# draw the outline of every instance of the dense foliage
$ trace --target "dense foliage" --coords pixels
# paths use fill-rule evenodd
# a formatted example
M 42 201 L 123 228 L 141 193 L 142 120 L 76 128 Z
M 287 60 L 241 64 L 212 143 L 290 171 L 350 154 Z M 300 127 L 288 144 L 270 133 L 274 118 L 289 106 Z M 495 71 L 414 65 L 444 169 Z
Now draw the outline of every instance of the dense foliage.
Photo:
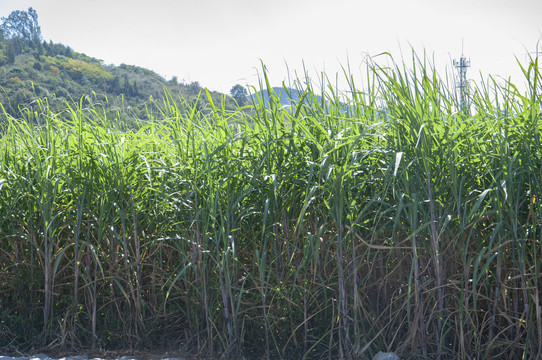
M 62 44 L 43 41 L 35 10 L 31 8 L 27 11 L 14 11 L 6 18 L 2 18 L 3 23 L 0 27 L 0 101 L 6 112 L 18 118 L 22 109 L 32 105 L 38 99 L 48 102 L 50 110 L 60 112 L 64 109 L 66 101 L 82 101 L 86 104 L 99 100 L 103 102 L 107 100 L 110 108 L 129 110 L 133 117 L 147 117 L 146 107 L 152 98 L 161 101 L 165 91 L 175 94 L 179 94 L 188 101 L 202 105 L 206 104 L 206 98 L 196 102 L 199 95 L 203 90 L 198 82 L 180 83 L 174 78 L 169 81 L 150 70 L 135 66 L 123 64 L 119 66 L 105 65 L 102 61 L 77 52 Z M 226 101 L 227 108 L 232 109 L 237 105 L 229 97 Z M 215 102 L 220 101 L 221 95 L 213 92 L 212 97 Z
M 64 110 L 70 120 L 63 120 L 44 103 L 16 118 L 7 114 L 0 141 L 0 348 L 25 348 L 46 345 L 52 348 L 182 348 L 205 354 L 217 353 L 252 358 L 371 358 L 377 351 L 391 349 L 405 358 L 446 356 L 454 359 L 491 358 L 540 358 L 542 353 L 541 276 L 542 254 L 542 143 L 541 75 L 537 61 L 523 69 L 530 88 L 523 95 L 511 84 L 488 83 L 472 91 L 472 116 L 459 112 L 457 98 L 431 69 L 416 62 L 414 69 L 382 69 L 369 64 L 370 80 L 361 91 L 349 76 L 351 97 L 343 97 L 330 86 L 324 101 L 319 101 L 309 83 L 292 107 L 283 107 L 277 97 L 253 105 L 253 115 L 213 105 L 202 107 L 168 97 L 161 106 L 148 109 L 158 121 L 118 122 L 99 106 L 72 105 Z

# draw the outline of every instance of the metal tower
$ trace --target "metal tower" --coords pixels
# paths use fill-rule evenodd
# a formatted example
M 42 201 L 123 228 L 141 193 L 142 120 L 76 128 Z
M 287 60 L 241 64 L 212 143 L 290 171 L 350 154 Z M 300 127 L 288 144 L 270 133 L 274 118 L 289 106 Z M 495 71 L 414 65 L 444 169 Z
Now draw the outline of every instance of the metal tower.
M 467 68 L 470 67 L 470 59 L 467 60 L 464 56 L 462 50 L 462 54 L 459 60 L 453 60 L 453 65 L 458 69 L 459 73 L 459 80 L 456 86 L 459 90 L 459 94 L 460 106 L 461 111 L 466 114 L 468 113 L 469 105 L 468 98 L 469 88 L 468 83 L 466 77 Z

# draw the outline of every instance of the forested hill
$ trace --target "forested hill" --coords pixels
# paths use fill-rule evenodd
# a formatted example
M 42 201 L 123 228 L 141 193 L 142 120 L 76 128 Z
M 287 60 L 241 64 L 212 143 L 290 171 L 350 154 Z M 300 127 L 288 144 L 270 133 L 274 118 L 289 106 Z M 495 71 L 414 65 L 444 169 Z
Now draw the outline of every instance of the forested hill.
M 202 89 L 198 82 L 180 83 L 174 78 L 168 81 L 154 72 L 141 67 L 123 64 L 119 66 L 107 65 L 100 60 L 75 51 L 68 46 L 50 41 L 43 41 L 35 10 L 31 8 L 27 11 L 14 11 L 7 18 L 3 18 L 0 27 L 0 101 L 6 112 L 15 115 L 23 108 L 37 99 L 46 99 L 52 109 L 57 110 L 65 108 L 66 101 L 86 102 L 103 101 L 107 95 L 108 104 L 131 109 L 134 115 L 146 116 L 145 106 L 153 99 L 160 101 L 168 91 L 174 98 L 180 97 L 189 102 L 195 102 Z M 211 96 L 219 103 L 222 94 L 212 91 Z M 227 96 L 226 107 L 234 107 L 234 102 Z M 201 106 L 206 102 L 206 96 L 201 96 Z

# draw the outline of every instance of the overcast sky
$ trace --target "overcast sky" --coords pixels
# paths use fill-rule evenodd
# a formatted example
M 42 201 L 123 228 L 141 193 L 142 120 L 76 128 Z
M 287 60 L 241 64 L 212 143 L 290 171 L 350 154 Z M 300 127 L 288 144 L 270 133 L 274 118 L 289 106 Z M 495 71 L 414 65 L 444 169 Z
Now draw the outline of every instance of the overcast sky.
M 363 58 L 389 51 L 397 61 L 401 61 L 401 52 L 408 59 L 411 46 L 422 56 L 424 51 L 435 59 L 437 69 L 441 72 L 461 55 L 462 45 L 465 56 L 472 60 L 468 78 L 480 79 L 480 73 L 513 78 L 518 83 L 523 82 L 515 57 L 524 63 L 528 52 L 542 49 L 542 0 L 268 0 L 0 0 L 0 16 L 7 17 L 12 10 L 36 9 L 44 39 L 62 43 L 79 52 L 101 59 L 107 64 L 128 64 L 146 67 L 169 79 L 173 76 L 185 81 L 197 81 L 203 86 L 226 93 L 237 83 L 256 84 L 261 59 L 268 68 L 273 85 L 279 85 L 287 75 L 287 64 L 290 72 L 301 71 L 303 65 L 314 74 L 324 71 L 331 78 L 348 62 L 355 77 L 363 73 Z

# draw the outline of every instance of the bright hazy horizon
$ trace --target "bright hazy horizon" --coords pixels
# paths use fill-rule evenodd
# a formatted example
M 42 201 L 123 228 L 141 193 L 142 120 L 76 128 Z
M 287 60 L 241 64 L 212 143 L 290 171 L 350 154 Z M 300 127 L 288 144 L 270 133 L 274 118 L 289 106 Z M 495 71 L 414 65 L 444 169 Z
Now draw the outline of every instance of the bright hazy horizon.
M 169 79 L 174 76 L 185 82 L 197 81 L 204 87 L 226 93 L 237 83 L 256 85 L 262 62 L 266 65 L 273 86 L 280 86 L 290 73 L 302 74 L 304 65 L 315 80 L 322 71 L 332 80 L 336 73 L 342 74 L 341 66 L 349 65 L 354 77 L 361 81 L 365 69 L 364 58 L 384 52 L 390 52 L 396 61 L 410 61 L 411 46 L 421 56 L 426 53 L 441 74 L 452 69 L 452 60 L 460 57 L 462 51 L 471 62 L 467 78 L 479 81 L 481 76 L 511 77 L 518 86 L 524 82 L 516 58 L 525 65 L 529 55 L 542 48 L 542 1 L 538 0 L 454 0 L 395 0 L 373 1 L 276 0 L 272 1 L 248 0 L 215 1 L 209 0 L 188 1 L 86 0 L 0 0 L 0 17 L 7 17 L 13 10 L 26 10 L 31 6 L 37 11 L 44 40 L 61 43 L 77 51 L 115 65 L 123 63 L 145 67 Z

